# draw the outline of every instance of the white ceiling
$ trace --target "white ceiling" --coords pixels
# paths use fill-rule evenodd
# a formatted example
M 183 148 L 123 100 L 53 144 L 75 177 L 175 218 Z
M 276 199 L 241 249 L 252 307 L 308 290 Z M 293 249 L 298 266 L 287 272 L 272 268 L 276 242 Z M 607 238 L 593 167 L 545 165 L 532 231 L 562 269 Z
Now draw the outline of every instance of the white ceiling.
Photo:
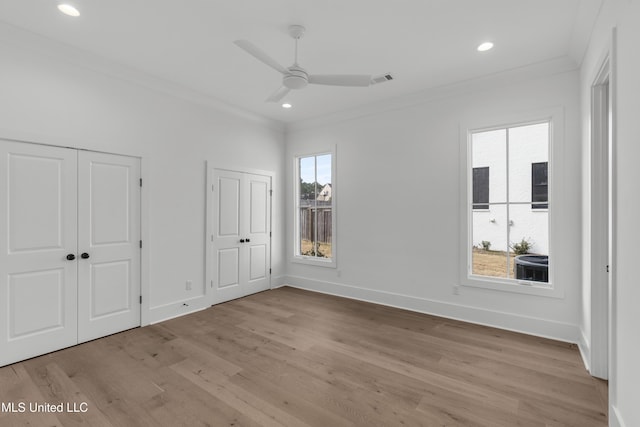
M 80 18 L 72 18 L 58 13 L 56 0 L 1 0 L 0 20 L 133 69 L 182 86 L 265 117 L 288 123 L 322 116 L 454 83 L 567 56 L 580 64 L 602 0 L 234 0 L 230 1 L 212 0 L 67 0 L 81 11 Z M 303 24 L 308 30 L 300 43 L 299 62 L 308 72 L 316 74 L 379 74 L 391 72 L 396 80 L 366 88 L 351 88 L 311 85 L 301 91 L 292 91 L 286 99 L 295 106 L 290 111 L 264 101 L 281 83 L 280 75 L 231 43 L 237 39 L 249 39 L 286 67 L 293 63 L 293 41 L 286 32 L 290 24 Z M 476 52 L 477 44 L 487 40 L 494 41 L 495 49 L 485 53 Z

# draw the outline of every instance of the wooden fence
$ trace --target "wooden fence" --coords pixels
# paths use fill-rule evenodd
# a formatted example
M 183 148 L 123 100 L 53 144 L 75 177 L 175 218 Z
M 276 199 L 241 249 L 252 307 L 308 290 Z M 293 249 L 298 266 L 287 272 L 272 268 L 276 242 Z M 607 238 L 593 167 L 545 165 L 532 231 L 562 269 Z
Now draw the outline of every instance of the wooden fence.
M 316 241 L 319 243 L 332 243 L 332 212 L 331 208 L 323 207 L 304 207 L 300 209 L 300 224 L 301 240 Z M 317 220 L 317 240 L 314 234 L 314 230 L 316 223 Z

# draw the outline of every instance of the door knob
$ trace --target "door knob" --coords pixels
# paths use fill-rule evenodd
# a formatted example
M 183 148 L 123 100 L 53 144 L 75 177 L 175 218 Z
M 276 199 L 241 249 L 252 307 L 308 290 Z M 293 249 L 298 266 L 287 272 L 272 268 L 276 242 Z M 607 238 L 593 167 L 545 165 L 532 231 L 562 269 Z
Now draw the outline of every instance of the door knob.
M 68 254 L 66 257 L 66 259 L 70 261 L 75 260 L 75 258 L 76 258 L 74 254 Z
M 245 241 L 245 239 L 240 239 L 240 243 L 244 243 Z
M 248 237 L 246 240 L 247 243 L 251 241 L 250 240 Z
M 82 253 L 80 257 L 83 259 L 87 259 L 91 256 L 89 254 L 85 252 L 86 253 Z

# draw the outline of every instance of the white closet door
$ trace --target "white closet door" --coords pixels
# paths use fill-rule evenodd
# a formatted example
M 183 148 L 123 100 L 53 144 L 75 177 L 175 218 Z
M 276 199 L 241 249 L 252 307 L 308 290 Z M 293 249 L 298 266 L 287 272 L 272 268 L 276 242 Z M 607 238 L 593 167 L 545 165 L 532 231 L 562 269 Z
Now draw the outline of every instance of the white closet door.
M 208 210 L 210 217 L 211 240 L 208 260 L 214 304 L 221 303 L 270 288 L 270 197 L 271 177 L 216 169 L 213 173 L 212 196 Z
M 244 212 L 246 225 L 244 250 L 247 263 L 243 271 L 247 278 L 242 281 L 245 288 L 243 294 L 247 295 L 266 290 L 270 288 L 270 240 L 271 219 L 270 196 L 271 182 L 270 177 L 259 175 L 245 174 L 245 192 L 247 201 L 246 208 Z
M 76 344 L 77 340 L 77 241 L 76 204 L 77 150 L 13 142 L 1 140 L 0 145 L 0 247 L 0 366 Z
M 78 162 L 78 302 L 78 343 L 135 327 L 140 326 L 140 163 L 138 158 L 84 151 L 80 151 Z

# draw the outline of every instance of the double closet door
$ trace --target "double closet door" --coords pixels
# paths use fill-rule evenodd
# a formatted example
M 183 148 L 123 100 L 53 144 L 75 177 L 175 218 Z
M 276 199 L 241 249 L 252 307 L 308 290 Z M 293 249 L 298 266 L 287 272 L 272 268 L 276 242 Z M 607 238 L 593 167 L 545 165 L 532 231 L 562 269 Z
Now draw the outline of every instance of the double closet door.
M 207 273 L 212 292 L 212 305 L 270 289 L 271 221 L 271 176 L 216 169 L 208 169 L 208 187 L 212 195 L 207 206 L 208 228 L 210 239 L 207 252 Z
M 0 366 L 63 348 L 140 325 L 140 185 L 140 160 L 136 158 L 64 148 L 0 140 L 0 308 Z

